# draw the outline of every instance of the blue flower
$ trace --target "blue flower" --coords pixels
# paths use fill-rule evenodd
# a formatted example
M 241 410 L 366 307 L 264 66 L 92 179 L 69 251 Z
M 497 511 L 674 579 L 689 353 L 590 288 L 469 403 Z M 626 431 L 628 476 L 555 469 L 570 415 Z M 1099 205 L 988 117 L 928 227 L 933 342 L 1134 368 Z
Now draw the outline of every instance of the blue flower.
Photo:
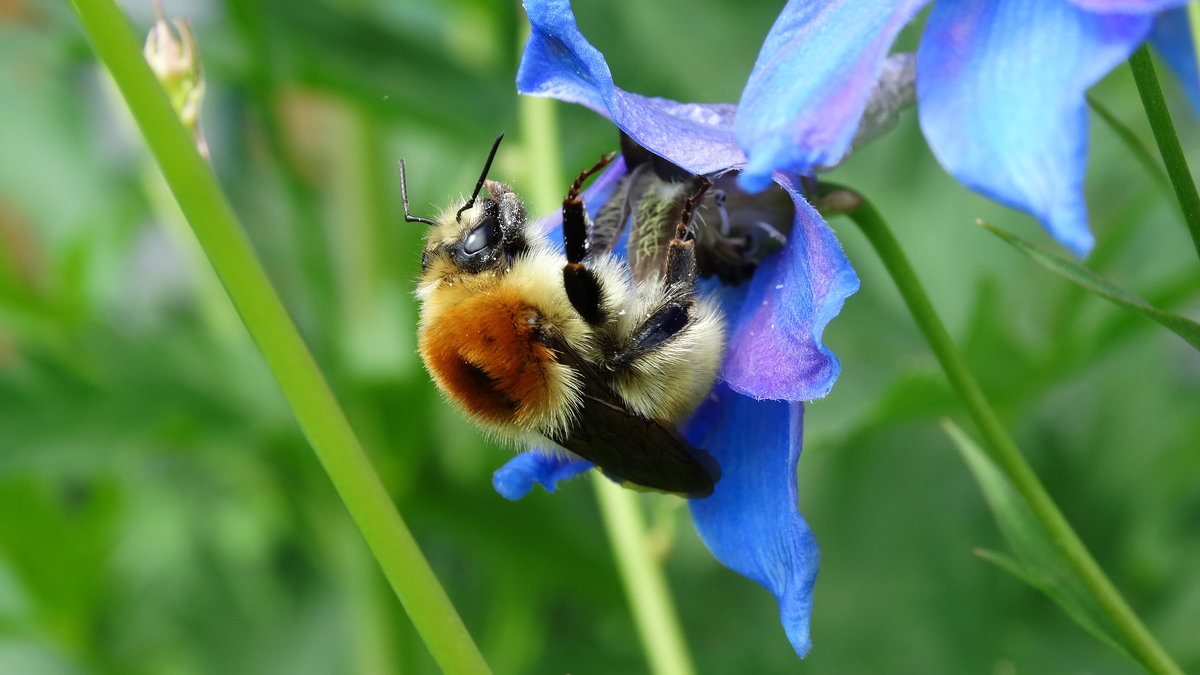
M 767 37 L 738 105 L 684 103 L 639 95 L 616 88 L 604 58 L 579 32 L 568 0 L 524 0 L 533 31 L 518 72 L 518 91 L 582 104 L 607 117 L 642 147 L 695 174 L 711 174 L 737 169 L 739 186 L 754 193 L 776 184 L 791 198 L 796 214 L 783 251 L 762 260 L 749 285 L 720 292 L 731 324 L 729 351 L 717 387 L 681 431 L 720 462 L 722 476 L 712 497 L 689 502 L 700 537 L 722 564 L 765 585 L 778 599 L 784 631 L 800 656 L 809 651 L 809 624 L 818 559 L 816 541 L 797 508 L 796 467 L 801 447 L 803 402 L 826 395 L 840 371 L 837 359 L 821 342 L 821 333 L 859 283 L 829 227 L 801 195 L 799 182 L 820 167 L 835 165 L 876 126 L 886 126 L 895 111 L 877 107 L 878 82 L 887 69 L 912 68 L 912 61 L 887 56 L 896 34 L 928 0 L 790 0 Z M 1082 256 L 1092 245 L 1081 191 L 1087 138 L 1083 91 L 1149 37 L 1184 77 L 1194 102 L 1200 101 L 1189 33 L 1181 29 L 1180 10 L 1164 13 L 1156 25 L 1154 14 L 1183 0 L 959 0 L 939 2 L 929 19 L 916 64 L 921 125 L 939 161 L 963 183 L 999 201 L 1035 214 L 1061 242 Z M 518 500 L 539 483 L 553 493 L 558 482 L 592 468 L 588 461 L 531 451 L 518 456 L 495 473 L 494 486 L 505 497 Z M 628 170 L 618 159 L 584 195 L 592 211 L 602 205 Z M 553 215 L 542 224 L 551 229 L 561 221 Z
M 809 623 L 819 554 L 815 539 L 798 509 L 796 469 L 801 449 L 802 401 L 826 396 L 839 372 L 838 360 L 821 341 L 821 333 L 859 283 L 833 232 L 800 192 L 800 172 L 777 171 L 768 178 L 790 198 L 795 211 L 783 250 L 761 259 L 750 282 L 734 289 L 717 289 L 730 323 L 730 340 L 719 383 L 682 431 L 692 444 L 709 452 L 720 464 L 721 478 L 712 497 L 689 500 L 693 520 L 702 539 L 722 564 L 766 586 L 778 599 L 784 630 L 799 655 L 809 650 Z M 642 147 L 695 174 L 711 174 L 745 166 L 746 158 L 733 132 L 739 109 L 729 104 L 694 104 L 641 96 L 616 88 L 604 58 L 580 33 L 567 0 L 525 0 L 532 31 L 518 74 L 519 92 L 580 103 L 606 116 Z M 553 492 L 558 482 L 587 470 L 591 464 L 557 454 L 522 453 L 495 473 L 494 488 L 506 498 L 520 499 L 538 483 Z M 593 213 L 613 192 L 618 181 L 629 172 L 620 158 L 583 195 Z M 542 224 L 550 229 L 562 221 L 552 215 Z
M 1029 212 L 1057 239 L 1080 257 L 1093 246 L 1083 194 L 1087 133 L 1086 90 L 1150 38 L 1185 81 L 1193 102 L 1200 108 L 1200 86 L 1183 8 L 1157 14 L 1163 9 L 1184 4 L 1184 0 L 956 0 L 935 3 L 921 39 L 917 65 L 918 113 L 925 138 L 942 165 L 962 183 L 1001 203 Z M 740 180 L 746 189 L 762 189 L 776 170 L 803 171 L 813 166 L 837 162 L 850 146 L 871 89 L 897 33 L 928 0 L 791 0 L 768 35 L 743 95 L 734 129 L 750 160 Z

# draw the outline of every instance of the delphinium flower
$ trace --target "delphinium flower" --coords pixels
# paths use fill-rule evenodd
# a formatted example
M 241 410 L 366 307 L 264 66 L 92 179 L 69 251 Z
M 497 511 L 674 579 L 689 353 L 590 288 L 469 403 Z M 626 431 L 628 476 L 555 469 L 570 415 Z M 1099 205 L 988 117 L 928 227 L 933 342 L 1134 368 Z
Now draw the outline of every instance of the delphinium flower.
M 518 73 L 519 92 L 580 103 L 610 118 L 626 136 L 628 145 L 690 173 L 710 175 L 724 198 L 719 226 L 709 217 L 696 236 L 755 241 L 754 275 L 743 285 L 722 288 L 712 279 L 709 290 L 720 296 L 729 323 L 729 344 L 718 384 L 682 430 L 690 442 L 715 457 L 722 473 L 711 497 L 690 500 L 691 514 L 701 537 L 720 563 L 765 585 L 778 598 L 784 630 L 799 655 L 809 651 L 809 622 L 819 553 L 814 536 L 798 510 L 796 469 L 801 447 L 803 402 L 827 395 L 839 372 L 838 358 L 820 341 L 824 329 L 859 283 L 831 229 L 805 198 L 800 184 L 809 171 L 772 173 L 773 191 L 757 199 L 736 187 L 736 170 L 747 161 L 733 133 L 738 108 L 730 104 L 692 104 L 641 96 L 616 88 L 603 56 L 581 35 L 567 0 L 526 0 L 532 30 Z M 553 492 L 557 482 L 592 468 L 591 463 L 559 454 L 534 451 L 520 454 L 495 473 L 496 491 L 513 500 L 526 495 L 536 482 Z M 610 203 L 628 199 L 636 173 L 624 154 L 583 195 L 593 213 Z M 861 137 L 871 135 L 894 118 L 894 106 L 879 104 Z M 893 63 L 911 88 L 911 58 Z M 883 86 L 881 100 L 903 101 L 905 95 Z M 562 220 L 551 215 L 542 225 L 552 228 Z
M 934 4 L 920 42 L 917 61 L 917 103 L 921 126 L 929 145 L 945 169 L 964 184 L 997 201 L 1033 214 L 1057 240 L 1082 257 L 1093 245 L 1083 193 L 1087 148 L 1086 91 L 1149 38 L 1181 76 L 1194 103 L 1200 107 L 1200 86 L 1184 9 L 1162 10 L 1184 4 L 1181 0 L 944 0 Z M 777 169 L 796 171 L 838 161 L 849 148 L 872 86 L 899 31 L 929 0 L 791 0 L 769 33 L 743 95 L 734 129 L 750 160 L 739 180 L 747 190 L 765 189 Z

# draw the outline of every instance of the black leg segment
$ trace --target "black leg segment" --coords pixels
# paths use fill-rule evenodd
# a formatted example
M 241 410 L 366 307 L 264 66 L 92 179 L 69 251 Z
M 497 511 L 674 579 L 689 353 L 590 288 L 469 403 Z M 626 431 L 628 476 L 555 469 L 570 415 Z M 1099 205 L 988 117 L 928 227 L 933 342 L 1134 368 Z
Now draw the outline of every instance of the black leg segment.
M 588 237 L 588 222 L 583 201 L 578 199 L 572 200 L 564 200 L 562 209 L 563 219 L 563 236 L 565 253 L 569 264 L 581 264 L 589 252 Z
M 564 246 L 568 262 L 572 264 L 581 263 L 588 254 L 589 225 L 584 202 L 578 197 L 583 184 L 587 179 L 607 166 L 614 159 L 615 154 L 604 155 L 593 167 L 580 173 L 570 187 L 564 200 L 562 209 Z
M 563 269 L 563 282 L 568 298 L 574 308 L 584 320 L 593 325 L 601 324 L 607 317 L 603 307 L 603 301 L 602 292 L 598 278 L 592 270 L 579 263 L 568 263 Z
M 593 325 L 601 323 L 607 318 L 603 306 L 603 295 L 598 276 L 583 264 L 589 253 L 589 223 L 584 202 L 579 196 L 584 182 L 591 176 L 606 167 L 614 159 L 615 154 L 604 155 L 593 167 L 580 173 L 569 189 L 562 206 L 564 246 L 567 262 L 563 269 L 564 288 L 572 305 L 584 320 Z

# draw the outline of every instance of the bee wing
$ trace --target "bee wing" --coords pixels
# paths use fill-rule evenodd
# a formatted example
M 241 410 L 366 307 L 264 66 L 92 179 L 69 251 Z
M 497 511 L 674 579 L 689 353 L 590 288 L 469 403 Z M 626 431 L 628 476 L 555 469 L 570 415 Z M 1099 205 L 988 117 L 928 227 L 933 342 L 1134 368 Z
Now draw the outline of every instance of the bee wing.
M 611 391 L 596 368 L 585 360 L 562 337 L 550 336 L 544 342 L 559 354 L 561 362 L 579 371 L 583 385 L 581 393 L 584 404 L 570 427 L 564 431 L 547 434 L 549 438 L 568 450 L 594 463 L 608 474 L 639 486 L 700 498 L 710 496 L 720 472 L 714 459 L 703 451 L 695 448 L 670 425 L 643 416 L 631 410 L 622 399 Z

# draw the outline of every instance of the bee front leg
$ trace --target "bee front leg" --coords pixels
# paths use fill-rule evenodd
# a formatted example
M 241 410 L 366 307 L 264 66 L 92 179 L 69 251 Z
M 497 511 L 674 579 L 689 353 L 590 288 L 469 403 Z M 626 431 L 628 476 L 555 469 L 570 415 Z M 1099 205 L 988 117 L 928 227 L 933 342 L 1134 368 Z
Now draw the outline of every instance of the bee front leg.
M 697 267 L 695 245 L 695 239 L 690 229 L 690 224 L 695 208 L 711 185 L 708 179 L 700 175 L 698 190 L 686 201 L 677 224 L 674 238 L 668 244 L 662 279 L 662 302 L 634 332 L 631 339 L 613 356 L 613 364 L 619 367 L 656 348 L 668 341 L 687 326 L 691 318 L 690 312 L 695 304 L 694 293 Z
M 579 194 L 583 184 L 588 178 L 608 165 L 615 156 L 610 154 L 603 157 L 591 168 L 580 173 L 571 186 L 563 202 L 562 213 L 564 246 L 568 263 L 563 268 L 564 288 L 572 305 L 584 320 L 593 325 L 597 325 L 605 321 L 607 317 L 603 306 L 603 294 L 600 282 L 594 271 L 583 264 L 590 254 L 589 237 L 590 223 L 584 203 Z

